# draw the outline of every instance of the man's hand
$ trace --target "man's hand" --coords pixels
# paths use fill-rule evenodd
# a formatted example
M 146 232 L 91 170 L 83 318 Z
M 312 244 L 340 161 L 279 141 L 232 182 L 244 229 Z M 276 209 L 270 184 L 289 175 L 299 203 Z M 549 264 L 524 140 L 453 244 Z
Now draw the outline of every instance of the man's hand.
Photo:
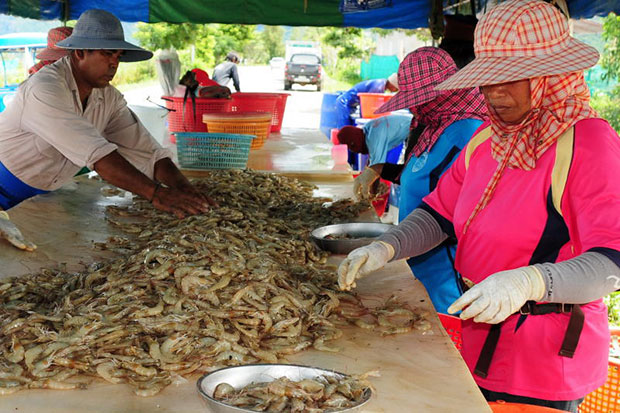
M 353 188 L 354 194 L 359 200 L 370 199 L 372 195 L 372 186 L 380 177 L 379 173 L 377 173 L 374 169 L 370 167 L 366 167 L 361 174 L 354 179 L 354 186 Z
M 214 201 L 202 194 L 198 193 L 192 185 L 193 191 L 174 188 L 170 188 L 159 186 L 156 188 L 151 201 L 154 207 L 161 210 L 172 213 L 181 219 L 189 215 L 196 215 L 208 211 L 211 206 L 219 206 Z
M 394 255 L 394 248 L 388 243 L 381 241 L 374 241 L 369 245 L 358 248 L 349 253 L 346 259 L 342 261 L 338 269 L 338 282 L 340 290 L 349 290 L 356 287 L 355 280 L 360 278 L 374 271 L 383 267 Z
M 502 322 L 509 316 L 519 310 L 529 300 L 539 301 L 543 298 L 546 289 L 544 279 L 538 270 L 533 265 L 512 270 L 503 271 L 493 274 L 467 291 L 448 308 L 448 313 L 455 313 L 461 310 L 460 318 L 465 320 L 473 317 L 475 322 L 495 324 Z
M 196 187 L 186 180 L 185 182 L 181 182 L 174 188 L 178 190 L 186 193 L 191 195 L 209 206 L 219 208 L 219 204 L 214 200 L 198 190 Z
M 37 247 L 36 245 L 24 239 L 23 235 L 17 227 L 9 220 L 9 215 L 4 211 L 0 211 L 0 237 L 4 238 L 17 248 L 22 250 L 29 251 L 34 251 Z

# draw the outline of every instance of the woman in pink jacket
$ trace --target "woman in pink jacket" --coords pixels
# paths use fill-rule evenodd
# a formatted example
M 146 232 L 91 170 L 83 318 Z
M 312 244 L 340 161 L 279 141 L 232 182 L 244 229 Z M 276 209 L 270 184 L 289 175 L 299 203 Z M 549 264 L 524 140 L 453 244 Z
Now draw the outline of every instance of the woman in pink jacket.
M 405 220 L 377 242 L 351 252 L 338 269 L 341 289 L 353 288 L 356 279 L 381 267 L 389 261 L 422 254 L 451 236 L 458 240 L 455 268 L 474 285 L 450 306 L 449 312 L 463 311 L 463 356 L 486 399 L 540 405 L 575 412 L 586 394 L 601 386 L 606 381 L 609 340 L 607 309 L 600 298 L 620 288 L 620 141 L 616 132 L 589 106 L 589 93 L 582 71 L 596 64 L 598 57 L 596 50 L 570 37 L 568 23 L 558 9 L 540 0 L 509 0 L 494 8 L 483 17 L 475 30 L 475 60 L 437 87 L 441 89 L 480 87 L 485 98 L 491 121 L 483 124 L 432 193 Z

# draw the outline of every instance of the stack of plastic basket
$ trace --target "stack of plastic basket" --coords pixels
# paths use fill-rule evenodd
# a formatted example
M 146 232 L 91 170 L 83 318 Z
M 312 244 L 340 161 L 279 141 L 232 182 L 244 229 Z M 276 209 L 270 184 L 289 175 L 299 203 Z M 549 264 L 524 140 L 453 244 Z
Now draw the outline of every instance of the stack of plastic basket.
M 580 405 L 578 411 L 581 413 L 603 413 L 620 412 L 620 359 L 610 355 L 608 365 L 608 374 L 606 383 L 602 387 L 587 395 L 584 400 Z M 618 351 L 620 348 L 620 328 L 616 327 L 611 329 L 612 337 L 611 347 L 612 351 Z
M 166 101 L 166 106 L 169 110 L 168 119 L 168 128 L 171 133 L 171 141 L 174 142 L 174 132 L 207 132 L 206 126 L 202 121 L 202 115 L 206 113 L 212 113 L 229 112 L 231 109 L 231 100 L 227 99 L 196 98 L 193 103 L 191 98 L 165 96 L 161 98 Z
M 379 113 L 375 114 L 375 112 L 378 108 L 391 99 L 393 95 L 389 94 L 375 93 L 357 93 L 360 100 L 361 114 L 362 118 L 376 118 L 381 116 L 385 116 L 390 114 L 390 112 L 383 113 Z
M 238 92 L 231 95 L 232 98 L 230 111 L 235 112 L 268 112 L 272 114 L 271 128 L 269 132 L 279 132 L 281 129 L 286 105 L 287 99 L 290 94 L 284 93 L 254 93 Z
M 210 133 L 221 133 L 244 134 L 256 136 L 251 145 L 251 149 L 257 149 L 263 146 L 270 132 L 271 126 L 272 114 L 268 112 L 231 112 L 227 113 L 219 113 L 203 114 L 203 120 Z
M 249 154 L 251 144 L 255 137 L 251 135 L 216 133 L 194 132 L 177 132 L 176 137 L 179 165 L 185 169 L 244 169 L 247 165 Z

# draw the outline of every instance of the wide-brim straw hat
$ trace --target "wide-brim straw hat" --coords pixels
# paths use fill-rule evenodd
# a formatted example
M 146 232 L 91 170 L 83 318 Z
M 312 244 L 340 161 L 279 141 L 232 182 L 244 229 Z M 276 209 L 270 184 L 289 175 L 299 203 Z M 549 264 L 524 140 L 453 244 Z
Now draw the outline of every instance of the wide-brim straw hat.
M 447 80 L 438 86 L 437 90 L 458 89 L 497 84 L 544 76 L 581 71 L 595 65 L 600 57 L 596 49 L 571 37 L 567 19 L 557 8 L 543 1 L 537 0 L 510 0 L 495 7 L 482 17 L 476 28 L 474 41 L 475 59 Z
M 127 62 L 133 62 L 151 59 L 153 53 L 142 48 L 125 41 L 123 29 L 120 20 L 112 14 L 106 11 L 97 9 L 92 9 L 84 12 L 78 20 L 71 35 L 66 39 L 57 43 L 56 46 L 62 48 L 67 49 L 112 50 L 121 50 L 125 52 L 120 56 L 120 61 Z
M 69 53 L 68 50 L 57 47 L 56 44 L 61 41 L 69 37 L 72 34 L 73 28 L 63 26 L 50 29 L 47 36 L 47 47 L 39 52 L 36 56 L 38 60 L 55 61 L 65 56 Z
M 389 100 L 374 112 L 381 113 L 407 108 L 411 108 L 431 101 L 445 92 L 435 90 L 436 86 L 448 78 L 457 71 L 457 67 L 453 60 L 446 51 L 435 47 L 421 47 L 408 54 L 399 65 L 398 73 L 398 92 Z

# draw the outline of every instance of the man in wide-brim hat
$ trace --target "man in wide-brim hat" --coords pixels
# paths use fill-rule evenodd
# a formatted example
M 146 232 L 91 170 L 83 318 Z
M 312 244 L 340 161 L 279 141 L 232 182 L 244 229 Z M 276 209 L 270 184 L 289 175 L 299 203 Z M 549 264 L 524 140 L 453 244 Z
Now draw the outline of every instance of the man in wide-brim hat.
M 159 145 L 128 107 L 121 93 L 110 84 L 121 62 L 133 62 L 150 59 L 152 53 L 125 41 L 121 23 L 115 16 L 106 11 L 94 9 L 85 12 L 80 16 L 71 35 L 55 45 L 67 51 L 69 55 L 44 68 L 21 84 L 13 101 L 0 116 L 0 234 L 20 249 L 33 250 L 36 246 L 24 240 L 21 234 L 9 220 L 6 211 L 29 197 L 58 189 L 84 167 L 94 170 L 109 183 L 137 194 L 152 202 L 156 208 L 173 213 L 179 217 L 206 211 L 214 202 L 192 186 L 171 160 L 172 153 Z

